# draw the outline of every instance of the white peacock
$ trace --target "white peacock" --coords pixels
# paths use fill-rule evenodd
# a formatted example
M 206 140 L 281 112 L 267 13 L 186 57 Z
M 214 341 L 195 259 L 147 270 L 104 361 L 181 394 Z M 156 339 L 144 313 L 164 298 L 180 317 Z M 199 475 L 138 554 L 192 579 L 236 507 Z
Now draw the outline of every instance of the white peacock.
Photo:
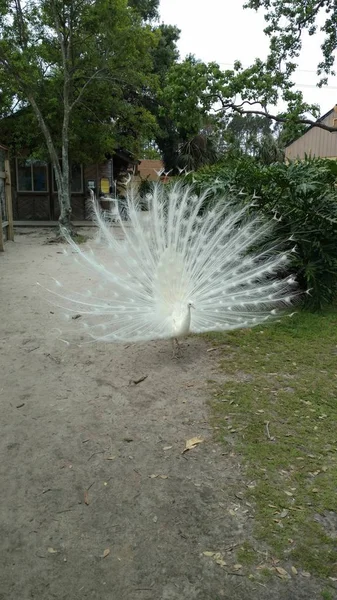
M 191 188 L 178 185 L 168 187 L 157 183 L 151 193 L 149 211 L 146 217 L 138 209 L 137 200 L 132 194 L 127 198 L 128 224 L 119 219 L 119 228 L 105 222 L 97 208 L 95 210 L 100 239 L 104 241 L 106 248 L 105 256 L 100 255 L 99 249 L 84 251 L 65 233 L 67 240 L 82 261 L 97 274 L 100 284 L 100 292 L 97 287 L 78 293 L 61 293 L 60 288 L 52 293 L 67 302 L 67 310 L 77 312 L 87 317 L 84 327 L 89 335 L 96 340 L 107 342 L 136 342 L 159 339 L 171 339 L 174 351 L 179 339 L 187 334 L 248 328 L 264 323 L 278 314 L 278 309 L 293 303 L 295 278 L 285 275 L 288 255 L 276 246 L 265 248 L 261 246 L 263 240 L 270 239 L 271 223 L 262 222 L 260 218 L 248 216 L 249 206 L 234 208 L 227 200 L 217 201 L 212 208 L 203 210 L 208 192 L 196 196 Z M 263 248 L 252 253 L 251 246 Z

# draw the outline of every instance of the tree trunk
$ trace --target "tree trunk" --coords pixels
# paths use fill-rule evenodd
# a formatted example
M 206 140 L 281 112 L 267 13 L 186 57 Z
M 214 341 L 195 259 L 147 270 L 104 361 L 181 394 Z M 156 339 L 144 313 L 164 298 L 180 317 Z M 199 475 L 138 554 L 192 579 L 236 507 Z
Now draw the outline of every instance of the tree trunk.
M 58 198 L 60 209 L 60 214 L 59 221 L 60 227 L 66 228 L 71 234 L 72 230 L 71 217 L 72 210 L 71 205 L 71 201 L 69 187 L 65 187 L 58 192 Z

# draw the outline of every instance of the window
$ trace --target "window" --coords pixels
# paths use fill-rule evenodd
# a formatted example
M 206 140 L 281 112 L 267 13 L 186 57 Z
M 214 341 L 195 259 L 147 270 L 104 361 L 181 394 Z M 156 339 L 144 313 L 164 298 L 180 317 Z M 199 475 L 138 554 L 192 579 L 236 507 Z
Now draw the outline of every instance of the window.
M 47 165 L 44 161 L 30 160 L 17 160 L 17 190 L 23 192 L 48 192 L 47 177 Z
M 83 169 L 81 164 L 73 163 L 71 165 L 71 171 L 70 175 L 71 179 L 71 193 L 83 193 Z M 57 186 L 54 171 L 53 172 L 53 191 L 57 193 Z M 60 166 L 62 163 L 60 160 Z

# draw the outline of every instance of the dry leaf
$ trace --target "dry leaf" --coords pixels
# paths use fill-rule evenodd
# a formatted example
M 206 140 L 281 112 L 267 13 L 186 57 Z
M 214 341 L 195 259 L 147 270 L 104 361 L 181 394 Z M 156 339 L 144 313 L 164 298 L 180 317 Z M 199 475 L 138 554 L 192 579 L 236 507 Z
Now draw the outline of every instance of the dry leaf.
M 168 479 L 168 475 L 159 475 L 159 479 L 160 478 L 165 480 L 166 479 Z
M 298 573 L 297 569 L 293 566 L 292 565 L 291 570 L 294 575 L 297 575 Z
M 311 576 L 312 575 L 308 572 L 302 572 L 301 574 L 303 577 L 310 578 Z
M 279 515 L 280 518 L 284 518 L 288 515 L 289 511 L 286 509 L 284 509 Z
M 157 523 L 158 519 L 158 517 L 156 516 L 153 517 L 153 522 L 156 523 Z
M 160 475 L 156 474 L 152 474 L 149 476 L 151 479 L 155 478 L 168 479 L 168 475 Z
M 163 450 L 166 451 L 172 448 L 172 446 L 167 446 L 163 447 Z
M 115 456 L 109 456 L 111 457 L 107 457 L 106 460 L 113 460 L 117 457 Z
M 289 491 L 285 491 L 285 494 L 290 497 L 294 496 L 293 495 L 293 493 Z
M 215 560 L 216 564 L 218 564 L 220 566 L 226 566 L 226 562 L 222 559 L 220 558 Z
M 205 556 L 210 557 L 214 556 L 215 553 L 213 552 L 208 551 L 204 551 L 203 554 Z
M 108 548 L 106 549 L 105 549 L 103 553 L 102 558 L 106 558 L 110 553 L 110 549 Z
M 89 505 L 89 502 L 88 491 L 85 491 L 84 494 L 84 503 L 87 505 Z
M 283 578 L 288 578 L 289 576 L 288 572 L 284 569 L 281 567 L 276 567 L 275 569 L 278 575 L 279 576 Z
M 241 569 L 242 567 L 242 565 L 240 564 L 235 564 L 233 568 L 236 572 L 237 571 Z
M 196 437 L 195 437 L 186 441 L 185 448 L 182 453 L 184 453 L 196 447 L 196 445 L 197 445 L 204 442 L 204 440 L 200 438 Z
M 54 554 L 58 553 L 59 552 L 51 547 L 49 547 L 48 550 L 49 553 Z
M 159 476 L 155 474 L 151 474 L 149 477 L 153 479 L 153 478 L 157 478 Z

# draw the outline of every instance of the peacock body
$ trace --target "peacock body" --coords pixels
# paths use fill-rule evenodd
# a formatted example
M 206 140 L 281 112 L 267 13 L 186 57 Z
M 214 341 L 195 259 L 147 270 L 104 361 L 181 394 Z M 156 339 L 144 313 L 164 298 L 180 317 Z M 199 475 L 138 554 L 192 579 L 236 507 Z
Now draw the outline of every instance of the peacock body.
M 96 206 L 95 211 L 100 240 L 104 242 L 105 253 L 101 253 L 101 246 L 84 251 L 65 233 L 69 243 L 77 253 L 79 260 L 97 274 L 99 285 L 80 293 L 67 293 L 59 288 L 54 292 L 67 310 L 82 313 L 86 332 L 94 339 L 109 342 L 134 342 L 158 339 L 177 339 L 191 332 L 223 331 L 255 326 L 275 317 L 279 308 L 292 303 L 294 279 L 285 275 L 288 256 L 276 246 L 265 248 L 262 243 L 270 237 L 271 224 L 249 216 L 249 206 L 235 208 L 225 199 L 204 210 L 207 193 L 196 195 L 189 187 L 156 185 L 151 194 L 148 213 L 141 212 L 132 193 L 126 200 L 129 220 L 126 224 L 120 218 L 119 227 L 115 227 L 105 221 Z M 252 247 L 259 248 L 252 253 Z

